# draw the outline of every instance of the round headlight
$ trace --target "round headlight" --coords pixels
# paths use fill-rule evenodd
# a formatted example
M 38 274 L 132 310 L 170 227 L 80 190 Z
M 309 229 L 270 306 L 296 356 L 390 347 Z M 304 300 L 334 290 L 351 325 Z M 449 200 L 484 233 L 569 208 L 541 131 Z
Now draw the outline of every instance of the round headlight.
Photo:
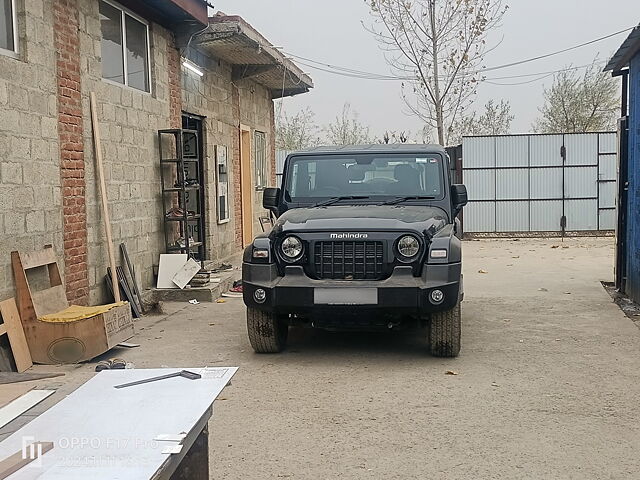
M 281 249 L 284 256 L 288 259 L 292 260 L 297 258 L 301 255 L 303 250 L 303 246 L 301 240 L 294 236 L 290 236 L 285 238 L 281 245 Z
M 410 235 L 405 236 L 401 237 L 397 244 L 397 248 L 400 255 L 406 258 L 411 258 L 418 254 L 420 247 L 420 243 L 415 237 Z

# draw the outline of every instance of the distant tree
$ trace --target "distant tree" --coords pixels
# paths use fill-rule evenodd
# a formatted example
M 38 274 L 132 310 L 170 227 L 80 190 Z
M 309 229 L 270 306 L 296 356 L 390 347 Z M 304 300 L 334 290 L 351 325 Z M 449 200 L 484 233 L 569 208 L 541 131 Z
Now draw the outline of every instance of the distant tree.
M 577 132 L 602 131 L 615 129 L 617 114 L 619 107 L 619 99 L 617 82 L 609 74 L 603 73 L 595 62 L 587 68 L 582 76 L 574 69 L 560 72 L 555 75 L 552 86 L 544 91 L 544 104 L 539 110 L 542 116 L 534 122 L 533 130 L 540 133 Z
M 326 140 L 329 145 L 354 145 L 371 143 L 370 128 L 359 121 L 357 112 L 351 110 L 350 104 L 348 102 L 344 104 L 341 114 L 337 116 L 333 122 L 328 125 L 325 129 Z
M 486 52 L 486 40 L 490 31 L 498 27 L 506 8 L 501 0 L 365 0 L 374 18 L 374 24 L 369 30 L 388 53 L 387 61 L 397 75 L 407 80 L 403 85 L 403 98 L 411 112 L 437 131 L 437 141 L 442 145 L 446 144 L 448 132 L 463 110 L 467 107 L 481 78 L 482 61 Z
M 386 144 L 403 144 L 409 142 L 410 132 L 400 131 L 402 132 L 390 131 L 385 131 L 383 136 L 379 143 Z
M 285 113 L 281 113 L 276 122 L 276 148 L 281 150 L 294 151 L 316 146 L 321 143 L 319 134 L 320 130 L 315 121 L 315 114 L 308 107 L 291 116 Z
M 491 99 L 484 106 L 484 111 L 481 115 L 474 111 L 468 115 L 463 115 L 461 119 L 454 124 L 450 130 L 449 135 L 449 145 L 459 144 L 465 135 L 500 135 L 510 133 L 511 123 L 515 117 L 511 113 L 510 102 L 502 100 L 498 103 Z

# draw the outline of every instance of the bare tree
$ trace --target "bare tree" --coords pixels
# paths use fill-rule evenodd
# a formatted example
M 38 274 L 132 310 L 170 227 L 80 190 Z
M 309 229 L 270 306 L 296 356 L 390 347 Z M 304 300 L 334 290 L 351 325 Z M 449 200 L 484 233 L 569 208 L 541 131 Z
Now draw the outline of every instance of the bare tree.
M 383 136 L 379 143 L 386 144 L 404 144 L 408 142 L 411 134 L 410 132 L 400 131 L 402 132 L 392 131 L 385 131 Z
M 491 99 L 484 106 L 484 111 L 481 115 L 474 111 L 468 115 L 462 115 L 460 119 L 453 125 L 449 133 L 449 140 L 450 144 L 457 144 L 461 142 L 462 136 L 469 135 L 501 135 L 510 133 L 511 123 L 515 117 L 511 113 L 511 107 L 508 101 L 502 100 L 498 103 Z
M 315 122 L 315 115 L 308 107 L 290 116 L 283 112 L 276 121 L 276 148 L 289 151 L 299 150 L 319 145 L 321 142 L 319 134 L 319 128 Z
M 410 110 L 428 125 L 437 130 L 438 142 L 445 146 L 447 133 L 469 101 L 482 77 L 480 71 L 482 60 L 486 52 L 486 38 L 488 33 L 498 25 L 505 11 L 502 0 L 366 0 L 374 17 L 374 25 L 369 29 L 388 53 L 387 61 L 397 75 L 407 79 L 403 86 L 403 97 Z
M 331 145 L 351 145 L 366 144 L 371 142 L 370 131 L 369 127 L 363 124 L 359 121 L 357 112 L 351 110 L 350 104 L 348 102 L 344 104 L 341 114 L 336 117 L 335 120 L 326 127 L 325 131 L 327 143 Z
M 556 74 L 551 88 L 544 90 L 545 104 L 539 109 L 541 116 L 533 125 L 534 131 L 541 133 L 576 132 L 602 131 L 615 129 L 617 114 L 619 107 L 619 101 L 617 81 L 601 71 L 595 62 L 587 68 L 582 76 L 574 69 L 567 69 Z

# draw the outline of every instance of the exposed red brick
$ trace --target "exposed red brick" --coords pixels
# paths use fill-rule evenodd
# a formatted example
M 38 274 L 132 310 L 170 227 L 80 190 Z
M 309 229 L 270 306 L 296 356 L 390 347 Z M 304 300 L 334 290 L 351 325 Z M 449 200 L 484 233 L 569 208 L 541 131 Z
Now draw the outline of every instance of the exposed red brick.
M 58 130 L 60 150 L 60 169 L 62 189 L 63 231 L 63 247 L 64 251 L 66 292 L 69 302 L 83 305 L 87 305 L 89 291 L 87 259 L 87 223 L 85 191 L 85 166 L 84 162 L 82 101 L 80 80 L 79 29 L 79 16 L 77 0 L 54 0 L 54 44 L 57 56 Z
M 234 85 L 232 85 L 232 109 L 233 121 L 236 126 L 234 133 L 233 142 L 232 154 L 231 158 L 232 162 L 233 186 L 233 212 L 235 228 L 235 244 L 238 249 L 242 249 L 243 245 L 242 233 L 242 209 L 241 186 L 240 157 L 240 144 L 241 140 L 240 131 L 240 102 L 239 89 Z
M 170 122 L 171 128 L 181 128 L 182 122 L 182 107 L 181 84 L 181 73 L 180 54 L 178 49 L 169 46 L 167 63 L 169 90 L 169 96 Z

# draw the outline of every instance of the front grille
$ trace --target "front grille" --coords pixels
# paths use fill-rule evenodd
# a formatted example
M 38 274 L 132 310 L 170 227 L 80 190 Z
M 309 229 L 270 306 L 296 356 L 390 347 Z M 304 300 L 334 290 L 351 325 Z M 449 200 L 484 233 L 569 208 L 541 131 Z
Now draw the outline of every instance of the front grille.
M 321 279 L 362 280 L 380 280 L 383 275 L 383 242 L 377 241 L 319 241 L 314 244 L 313 264 L 316 278 Z

